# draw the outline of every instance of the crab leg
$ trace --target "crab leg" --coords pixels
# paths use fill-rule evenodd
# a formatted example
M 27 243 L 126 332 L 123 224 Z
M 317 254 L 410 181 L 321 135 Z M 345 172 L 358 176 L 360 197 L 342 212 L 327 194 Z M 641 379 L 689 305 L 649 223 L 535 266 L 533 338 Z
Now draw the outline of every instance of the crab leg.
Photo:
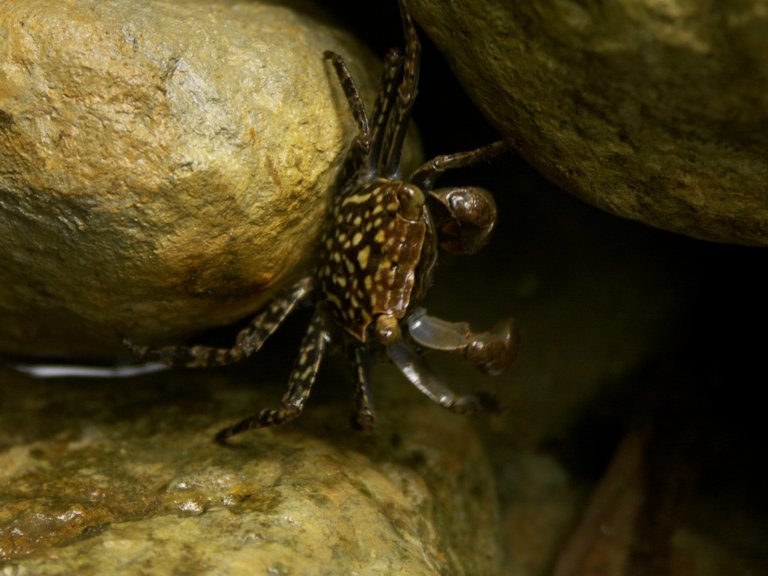
M 480 393 L 461 395 L 456 394 L 442 383 L 431 371 L 424 360 L 409 346 L 401 341 L 399 341 L 386 347 L 386 353 L 393 362 L 415 387 L 435 402 L 448 409 L 458 413 L 494 412 L 498 410 L 498 405 L 492 396 Z
M 339 54 L 329 50 L 324 52 L 324 58 L 330 61 L 333 65 L 358 127 L 358 138 L 364 141 L 369 141 L 370 131 L 368 117 L 363 103 L 356 85 L 343 57 Z
M 391 111 L 398 94 L 398 84 L 402 78 L 403 66 L 403 54 L 397 49 L 392 49 L 386 55 L 383 68 L 381 86 L 374 105 L 372 116 L 372 132 L 371 137 L 372 143 L 370 155 L 368 161 L 368 168 L 371 173 L 376 172 L 377 167 L 383 165 L 385 160 L 381 156 Z
M 395 177 L 398 173 L 402 148 L 412 109 L 417 93 L 420 68 L 421 45 L 412 20 L 402 0 L 398 0 L 400 9 L 405 39 L 405 52 L 400 83 L 397 90 L 397 97 L 392 117 L 388 119 L 387 130 L 385 131 L 381 157 L 382 161 L 379 165 L 379 175 L 389 178 Z
M 354 139 L 338 177 L 340 182 L 345 182 L 355 174 L 369 156 L 371 147 L 371 135 L 367 113 L 354 80 L 342 56 L 332 51 L 325 51 L 324 56 L 333 66 L 357 125 L 358 132 Z
M 432 190 L 436 179 L 448 170 L 467 167 L 481 160 L 489 159 L 509 148 L 510 144 L 504 140 L 500 140 L 479 148 L 471 150 L 438 156 L 428 161 L 419 167 L 411 174 L 409 181 L 423 190 Z
M 312 279 L 306 278 L 296 283 L 281 295 L 273 299 L 236 337 L 235 344 L 229 348 L 218 348 L 199 345 L 193 346 L 171 346 L 155 348 L 149 346 L 137 345 L 126 339 L 124 342 L 138 358 L 146 362 L 155 362 L 168 365 L 190 367 L 200 367 L 219 366 L 234 363 L 258 351 L 263 344 L 300 302 L 304 300 L 310 295 L 312 288 Z
M 309 396 L 330 336 L 323 326 L 322 312 L 316 312 L 311 321 L 307 332 L 302 341 L 299 355 L 296 360 L 289 379 L 288 389 L 282 399 L 280 408 L 263 410 L 257 414 L 246 418 L 231 426 L 223 429 L 216 434 L 215 439 L 218 443 L 225 443 L 230 437 L 250 429 L 275 426 L 292 420 L 300 415 Z
M 369 429 L 373 428 L 376 418 L 372 395 L 370 390 L 369 379 L 370 359 L 365 346 L 356 343 L 350 351 L 350 355 L 355 377 L 355 398 L 356 408 L 353 423 L 361 429 Z
M 495 375 L 500 373 L 516 358 L 519 347 L 519 336 L 514 320 L 508 319 L 498 324 L 492 331 L 477 333 L 472 332 L 468 322 L 449 322 L 436 317 L 427 315 L 425 309 L 419 308 L 408 318 L 409 334 L 415 342 L 426 348 L 463 355 L 468 361 L 486 374 Z

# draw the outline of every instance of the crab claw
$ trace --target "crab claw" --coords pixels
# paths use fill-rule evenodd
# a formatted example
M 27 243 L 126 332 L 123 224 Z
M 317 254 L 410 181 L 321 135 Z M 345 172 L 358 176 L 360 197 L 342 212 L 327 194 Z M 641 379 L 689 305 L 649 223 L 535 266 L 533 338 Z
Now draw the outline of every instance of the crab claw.
M 472 335 L 472 341 L 463 353 L 468 361 L 485 373 L 491 375 L 497 375 L 504 371 L 516 358 L 519 350 L 519 333 L 516 322 L 511 317 L 499 323 L 490 331 Z
M 456 187 L 454 188 L 442 188 L 431 191 L 429 195 L 433 200 L 431 207 L 439 237 L 440 247 L 445 251 L 456 254 L 474 254 L 488 242 L 497 220 L 497 208 L 492 195 L 487 190 L 477 187 Z
M 422 357 L 406 343 L 401 340 L 384 348 L 389 357 L 398 368 L 415 387 L 438 404 L 454 412 L 462 414 L 491 413 L 499 411 L 499 404 L 493 396 L 487 393 L 457 394 L 443 384 L 431 371 Z
M 467 322 L 449 322 L 427 314 L 425 309 L 419 308 L 408 318 L 409 334 L 415 342 L 426 348 L 460 354 L 485 374 L 496 375 L 502 372 L 516 359 L 519 348 L 519 333 L 514 319 L 505 319 L 488 332 L 474 333 Z

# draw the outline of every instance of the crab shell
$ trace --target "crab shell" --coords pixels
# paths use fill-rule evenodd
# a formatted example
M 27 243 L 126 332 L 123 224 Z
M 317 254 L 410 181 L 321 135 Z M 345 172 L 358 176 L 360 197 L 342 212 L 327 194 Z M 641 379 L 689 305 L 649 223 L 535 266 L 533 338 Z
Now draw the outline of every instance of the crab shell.
M 382 341 L 388 339 L 380 331 L 382 325 L 394 327 L 396 334 L 389 338 L 399 339 L 399 330 L 394 324 L 408 317 L 421 301 L 430 285 L 436 260 L 436 238 L 433 220 L 425 202 L 425 195 L 417 186 L 400 181 L 378 178 L 353 189 L 355 193 L 343 194 L 335 201 L 325 238 L 317 278 L 328 311 L 336 323 L 362 343 L 373 334 Z M 389 322 L 376 322 L 383 318 Z

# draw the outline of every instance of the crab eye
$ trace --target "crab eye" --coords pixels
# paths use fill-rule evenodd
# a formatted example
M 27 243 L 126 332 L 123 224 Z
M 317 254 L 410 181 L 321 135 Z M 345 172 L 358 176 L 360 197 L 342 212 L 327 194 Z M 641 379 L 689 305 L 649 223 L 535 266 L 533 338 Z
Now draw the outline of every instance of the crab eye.
M 424 193 L 416 186 L 409 184 L 404 184 L 398 188 L 396 195 L 399 203 L 399 214 L 409 220 L 415 221 L 421 219 L 422 211 L 425 201 Z

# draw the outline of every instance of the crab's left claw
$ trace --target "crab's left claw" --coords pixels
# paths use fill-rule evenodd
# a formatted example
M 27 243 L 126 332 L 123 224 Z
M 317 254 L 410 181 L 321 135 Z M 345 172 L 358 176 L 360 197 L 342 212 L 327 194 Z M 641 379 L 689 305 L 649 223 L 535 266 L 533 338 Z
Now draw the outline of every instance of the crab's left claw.
M 519 348 L 519 334 L 515 321 L 510 318 L 499 323 L 491 331 L 474 333 L 467 322 L 449 322 L 427 314 L 425 309 L 419 308 L 408 318 L 409 334 L 414 341 L 425 348 L 444 351 L 462 355 L 471 363 L 486 374 L 495 375 L 501 373 L 516 359 Z

